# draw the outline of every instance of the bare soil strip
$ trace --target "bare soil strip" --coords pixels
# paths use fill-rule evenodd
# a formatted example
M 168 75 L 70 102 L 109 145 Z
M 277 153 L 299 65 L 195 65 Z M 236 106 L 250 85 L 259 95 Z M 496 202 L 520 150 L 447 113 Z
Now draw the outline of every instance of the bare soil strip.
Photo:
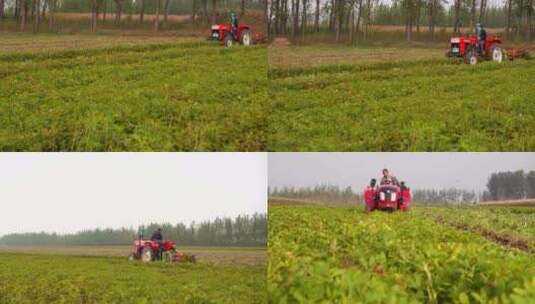
M 457 223 L 449 221 L 440 216 L 435 218 L 435 222 L 442 225 L 447 225 L 460 230 L 466 231 L 477 234 L 484 237 L 488 240 L 503 246 L 520 250 L 529 253 L 534 253 L 528 241 L 520 238 L 505 234 L 501 234 L 478 225 L 473 226 L 465 223 Z

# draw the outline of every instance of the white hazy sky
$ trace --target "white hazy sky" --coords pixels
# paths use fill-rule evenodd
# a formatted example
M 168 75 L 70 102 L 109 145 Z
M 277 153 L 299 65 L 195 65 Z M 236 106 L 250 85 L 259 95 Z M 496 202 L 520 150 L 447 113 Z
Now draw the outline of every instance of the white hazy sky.
M 524 169 L 526 171 L 535 170 L 535 153 L 270 153 L 268 157 L 268 183 L 270 187 L 294 186 L 299 187 L 314 186 L 320 184 L 329 184 L 343 187 L 352 186 L 353 190 L 359 191 L 366 186 L 371 178 L 380 178 L 382 168 L 389 168 L 391 172 L 401 180 L 405 180 L 411 188 L 446 188 L 453 187 L 479 191 L 485 189 L 488 176 L 493 172 Z
M 233 216 L 258 212 L 267 212 L 267 154 L 262 153 L 52 153 L 27 154 L 23 153 L 0 153 L 0 235 L 17 232 L 52 231 L 63 233 L 98 227 L 128 227 L 151 222 L 186 222 L 206 220 L 221 216 Z

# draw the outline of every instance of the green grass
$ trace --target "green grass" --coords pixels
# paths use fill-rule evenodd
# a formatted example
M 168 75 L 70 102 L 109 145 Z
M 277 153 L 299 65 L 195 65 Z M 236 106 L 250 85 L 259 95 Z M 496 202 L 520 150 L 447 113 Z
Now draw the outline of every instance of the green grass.
M 294 206 L 269 207 L 269 242 L 268 291 L 271 303 L 529 303 L 535 297 L 535 258 L 528 253 L 500 246 L 476 234 L 455 229 L 447 225 L 436 224 L 433 219 L 416 212 L 402 213 L 391 213 L 375 212 L 367 215 L 362 209 Z
M 128 262 L 125 258 L 111 257 L 83 257 L 44 255 L 6 254 L 0 253 L 0 304 L 46 303 L 266 303 L 266 285 L 265 266 L 216 265 L 208 264 L 180 264 L 174 265 L 162 263 L 144 264 L 140 262 Z
M 456 64 L 445 59 L 431 59 L 405 62 L 387 62 L 360 64 L 329 65 L 294 68 L 282 67 L 272 68 L 269 75 L 270 87 L 271 113 L 268 124 L 268 150 L 273 151 L 526 151 L 535 149 L 535 87 L 533 83 L 535 72 L 535 61 L 520 60 L 501 64 L 486 62 L 476 66 Z
M 0 120 L 0 150 L 7 151 L 198 151 L 256 151 L 265 149 L 265 140 L 267 71 L 266 48 L 257 47 L 225 49 L 216 44 L 199 43 L 136 46 L 120 46 L 112 48 L 31 53 L 12 53 L 0 55 Z

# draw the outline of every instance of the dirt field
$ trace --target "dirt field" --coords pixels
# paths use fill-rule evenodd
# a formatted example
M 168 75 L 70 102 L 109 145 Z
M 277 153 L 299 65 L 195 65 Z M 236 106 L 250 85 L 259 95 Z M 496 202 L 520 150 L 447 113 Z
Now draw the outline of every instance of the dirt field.
M 0 39 L 2 42 L 0 45 L 0 54 L 20 52 L 28 52 L 32 53 L 39 52 L 48 52 L 69 49 L 86 49 L 101 48 L 119 46 L 126 46 L 156 44 L 202 41 L 205 40 L 197 37 L 179 37 L 171 35 L 143 35 L 141 32 L 136 35 L 103 35 L 81 34 L 63 34 L 59 35 L 51 34 L 41 34 L 35 35 L 29 34 L 7 33 L 0 33 Z
M 360 64 L 386 62 L 392 62 L 413 61 L 445 58 L 445 49 L 447 46 L 436 45 L 432 47 L 382 47 L 378 48 L 364 47 L 357 47 L 323 44 L 322 45 L 306 46 L 293 46 L 280 48 L 274 47 L 269 47 L 268 58 L 270 67 L 281 68 L 312 67 L 324 65 L 343 64 Z
M 267 257 L 266 248 L 256 247 L 245 248 L 243 247 L 179 247 L 178 250 L 186 253 L 195 255 L 199 263 L 210 263 L 228 265 L 232 264 L 247 265 L 261 265 L 266 263 Z M 48 254 L 66 255 L 79 256 L 121 256 L 128 257 L 130 250 L 130 246 L 62 246 L 58 247 L 48 246 L 0 246 L 0 253 Z

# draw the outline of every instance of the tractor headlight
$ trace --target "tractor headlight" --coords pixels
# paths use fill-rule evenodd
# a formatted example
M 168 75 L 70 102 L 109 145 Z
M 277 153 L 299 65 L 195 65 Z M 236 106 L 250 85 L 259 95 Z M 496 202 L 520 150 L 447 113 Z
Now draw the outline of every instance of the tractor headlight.
M 383 201 L 385 200 L 385 194 L 386 193 L 382 192 L 380 194 L 380 200 Z
M 396 201 L 396 193 L 391 193 L 391 201 Z

